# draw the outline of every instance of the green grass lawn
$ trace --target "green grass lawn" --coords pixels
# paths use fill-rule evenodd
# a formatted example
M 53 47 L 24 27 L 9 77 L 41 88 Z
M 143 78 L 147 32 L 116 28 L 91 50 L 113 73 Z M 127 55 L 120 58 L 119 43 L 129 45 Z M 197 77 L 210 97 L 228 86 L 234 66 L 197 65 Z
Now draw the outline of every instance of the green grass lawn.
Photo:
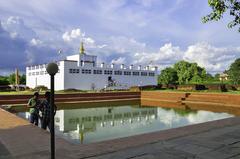
M 2 91 L 1 93 L 0 91 L 0 95 L 31 95 L 36 91 Z M 56 94 L 62 94 L 77 93 L 84 93 L 89 91 L 65 91 L 67 92 L 63 91 L 55 91 Z M 45 91 L 41 91 L 38 93 L 43 94 L 45 93 Z
M 181 93 L 185 92 L 194 93 L 213 93 L 230 94 L 240 94 L 240 91 L 231 91 L 231 90 L 226 92 L 222 92 L 217 90 L 213 91 L 206 90 L 202 90 L 186 91 L 177 90 L 167 89 L 162 89 L 158 90 L 154 89 L 147 89 L 149 90 L 144 89 L 143 91 L 152 91 L 169 92 L 176 92 Z M 0 95 L 31 95 L 36 91 L 27 90 L 29 91 L 0 91 Z M 98 91 L 94 91 L 88 90 L 89 91 L 77 90 L 62 90 L 60 91 L 55 91 L 56 94 L 65 94 L 82 93 L 95 93 Z M 121 91 L 113 90 L 109 92 L 128 92 L 126 91 Z M 45 91 L 41 91 L 38 93 L 43 94 L 45 93 Z
M 24 95 L 33 94 L 33 91 L 2 91 L 1 90 L 0 95 Z
M 37 91 L 33 91 L 27 90 L 29 91 L 0 91 L 0 95 L 31 95 L 35 92 Z M 63 91 L 65 90 L 61 90 L 59 91 L 55 91 L 56 94 L 67 94 L 82 93 L 99 93 L 99 91 L 86 90 L 82 91 L 84 90 L 69 90 Z M 129 92 L 127 91 L 119 91 L 114 90 L 110 91 L 105 91 L 108 92 Z M 45 91 L 41 91 L 38 93 L 43 94 L 45 93 Z
M 222 92 L 217 90 L 213 91 L 214 90 L 209 91 L 211 90 L 199 90 L 187 91 L 177 90 L 167 89 L 164 89 L 160 90 L 144 90 L 147 91 L 153 91 L 168 92 L 177 92 L 181 93 L 185 92 L 189 93 L 187 92 L 192 93 L 215 93 L 230 94 L 240 94 L 240 91 L 231 91 L 231 90 L 226 92 Z

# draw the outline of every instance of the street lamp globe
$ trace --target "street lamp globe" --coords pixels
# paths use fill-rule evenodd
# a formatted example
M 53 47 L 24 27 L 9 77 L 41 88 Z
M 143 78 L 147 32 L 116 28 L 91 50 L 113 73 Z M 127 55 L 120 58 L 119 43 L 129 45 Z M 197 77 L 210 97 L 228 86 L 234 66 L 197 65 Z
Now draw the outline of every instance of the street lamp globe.
M 55 75 L 58 71 L 59 69 L 57 64 L 55 63 L 49 63 L 47 66 L 46 71 L 47 69 L 48 74 L 53 75 Z

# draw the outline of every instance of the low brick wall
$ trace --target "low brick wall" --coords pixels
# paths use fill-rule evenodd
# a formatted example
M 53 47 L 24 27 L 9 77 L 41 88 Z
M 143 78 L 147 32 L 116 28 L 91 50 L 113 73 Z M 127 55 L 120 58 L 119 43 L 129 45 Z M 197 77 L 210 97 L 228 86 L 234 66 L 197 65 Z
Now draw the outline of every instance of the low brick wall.
M 85 93 L 67 94 L 56 94 L 55 97 L 56 103 L 72 102 L 91 101 L 107 100 L 122 99 L 140 99 L 140 92 L 109 92 L 105 93 Z M 28 100 L 33 96 L 31 95 L 0 95 L 0 105 L 22 104 L 27 104 Z M 40 98 L 44 98 L 43 95 L 40 95 Z
M 240 115 L 240 95 L 231 94 L 213 93 L 195 93 L 173 92 L 149 91 L 144 91 L 140 92 L 118 92 L 96 93 L 87 93 L 65 94 L 56 94 L 56 103 L 60 105 L 65 105 L 70 102 L 72 106 L 75 103 L 86 103 L 86 105 L 98 103 L 119 101 L 124 102 L 130 100 L 139 101 L 142 106 L 158 106 L 172 108 L 180 108 L 185 109 L 185 108 L 206 110 L 224 112 L 228 112 L 228 113 Z M 19 105 L 17 104 L 26 105 L 28 100 L 28 99 L 32 97 L 31 95 L 0 95 L 0 105 Z M 42 98 L 44 96 L 39 96 Z
M 184 106 L 182 104 L 182 100 L 186 100 L 185 99 L 188 95 L 188 93 L 171 93 L 167 92 L 149 91 L 144 91 L 142 92 L 141 93 L 141 105 L 148 106 L 154 106 L 169 107 L 184 108 Z
M 212 93 L 213 94 L 207 93 L 185 93 L 169 92 L 147 91 L 143 91 L 145 92 L 141 92 L 141 105 L 150 106 L 159 106 L 163 107 L 180 108 L 184 109 L 189 108 L 195 110 L 207 110 L 217 112 L 226 112 L 231 114 L 240 115 L 240 95 L 232 94 Z
M 239 106 L 240 109 L 240 95 L 232 94 L 226 94 L 216 93 L 212 94 L 206 93 L 192 93 L 190 94 L 189 94 L 188 98 L 186 98 L 185 102 L 189 101 L 194 102 L 201 102 L 212 103 L 228 105 L 232 105 Z

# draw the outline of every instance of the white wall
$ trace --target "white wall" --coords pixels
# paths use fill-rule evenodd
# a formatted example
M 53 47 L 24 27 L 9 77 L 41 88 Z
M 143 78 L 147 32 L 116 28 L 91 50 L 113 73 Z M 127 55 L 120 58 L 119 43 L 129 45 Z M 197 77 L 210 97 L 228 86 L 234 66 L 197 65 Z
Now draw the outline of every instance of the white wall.
M 34 70 L 30 70 L 28 69 L 29 67 L 26 68 L 26 85 L 30 88 L 34 88 L 38 86 L 45 86 L 49 88 L 50 90 L 50 75 L 48 74 L 46 74 L 46 66 L 45 64 L 43 68 L 42 69 L 40 65 L 39 68 L 36 68 L 36 66 L 34 66 L 35 68 Z M 59 64 L 59 71 L 55 76 L 55 90 L 63 90 L 64 88 L 64 74 L 63 61 L 60 61 Z M 30 76 L 29 74 L 30 72 L 32 74 Z M 34 72 L 35 74 L 36 75 L 32 75 Z M 39 75 L 36 74 L 39 73 Z M 41 74 L 42 73 L 44 74 Z
M 65 66 L 64 86 L 66 90 L 71 88 L 85 90 L 91 90 L 93 84 L 95 85 L 95 89 L 101 89 L 108 85 L 108 77 L 111 76 L 113 80 L 117 82 L 118 84 L 125 85 L 128 87 L 134 86 L 153 85 L 157 85 L 157 75 L 153 76 L 140 76 L 142 75 L 137 76 L 129 75 L 131 76 L 123 75 L 114 75 L 114 70 L 118 70 L 122 71 L 127 71 L 134 72 L 132 71 L 137 71 L 139 70 L 119 69 L 115 68 L 113 71 L 113 69 L 109 68 L 91 67 L 87 67 L 86 65 L 82 67 L 78 67 L 76 63 L 72 62 L 65 62 L 64 66 Z M 79 69 L 80 73 L 69 73 L 69 68 L 74 69 Z M 89 69 L 91 70 L 91 74 L 82 74 L 82 69 Z M 104 70 L 112 70 L 113 74 L 112 75 L 108 75 L 104 74 Z M 94 69 L 98 70 L 102 70 L 103 74 L 93 74 Z M 154 71 L 143 71 L 148 73 Z
M 55 90 L 73 89 L 88 90 L 92 90 L 93 84 L 96 89 L 102 89 L 108 85 L 108 77 L 111 76 L 113 81 L 116 81 L 118 87 L 120 84 L 124 88 L 128 88 L 132 86 L 156 85 L 157 85 L 157 71 L 145 70 L 138 70 L 133 67 L 131 69 L 128 67 L 121 68 L 116 66 L 113 68 L 105 66 L 103 67 L 93 67 L 92 63 L 81 66 L 78 65 L 79 55 L 70 56 L 66 58 L 69 60 L 59 61 L 59 72 L 55 76 Z M 42 85 L 46 86 L 50 89 L 50 76 L 47 74 L 45 74 L 46 69 L 46 65 L 39 65 L 34 67 L 34 71 L 33 69 L 29 70 L 27 66 L 26 71 L 26 85 L 31 88 Z M 136 71 L 140 72 L 154 72 L 156 76 L 141 76 L 141 74 L 138 76 L 133 76 L 132 73 Z M 91 70 L 91 74 L 82 74 L 82 69 L 87 69 Z M 69 73 L 69 69 L 79 69 L 79 73 Z M 102 74 L 93 74 L 93 69 L 98 70 L 102 70 Z M 118 70 L 122 71 L 122 75 L 114 75 L 114 71 Z M 109 70 L 113 71 L 111 75 L 104 74 L 104 70 Z M 124 71 L 130 71 L 132 75 L 124 75 Z M 36 75 L 37 71 L 40 75 Z M 32 75 L 33 72 L 35 75 Z M 40 73 L 45 72 L 42 74 Z M 28 74 L 31 73 L 31 75 Z

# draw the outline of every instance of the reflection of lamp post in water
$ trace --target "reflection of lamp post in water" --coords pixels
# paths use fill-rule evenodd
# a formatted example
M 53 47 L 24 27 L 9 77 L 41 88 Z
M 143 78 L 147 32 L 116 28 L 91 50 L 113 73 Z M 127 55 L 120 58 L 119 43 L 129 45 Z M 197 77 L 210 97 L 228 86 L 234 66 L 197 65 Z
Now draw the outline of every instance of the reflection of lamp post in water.
M 142 81 L 140 81 L 140 92 L 142 89 Z
M 51 141 L 51 159 L 55 159 L 55 139 L 54 122 L 54 77 L 55 75 L 58 71 L 58 65 L 55 63 L 49 63 L 46 69 L 50 76 L 51 80 L 50 79 L 51 83 L 51 88 L 50 105 L 50 125 Z

